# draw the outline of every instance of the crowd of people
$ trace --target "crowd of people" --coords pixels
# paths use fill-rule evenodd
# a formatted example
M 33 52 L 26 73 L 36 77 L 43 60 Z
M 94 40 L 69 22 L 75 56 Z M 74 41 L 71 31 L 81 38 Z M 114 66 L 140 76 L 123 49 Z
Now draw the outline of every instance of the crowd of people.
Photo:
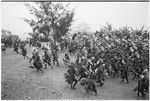
M 134 88 L 134 91 L 138 91 L 138 97 L 140 92 L 143 96 L 145 96 L 145 92 L 148 91 L 149 85 L 149 80 L 148 73 L 149 75 L 149 70 L 144 63 L 142 59 L 143 59 L 142 55 L 136 55 L 138 54 L 145 54 L 140 50 L 144 50 L 142 45 L 138 45 L 140 46 L 136 49 L 133 49 L 133 48 L 129 42 L 125 42 L 127 43 L 121 45 L 116 43 L 117 44 L 114 48 L 113 46 L 109 48 L 107 46 L 104 50 L 99 48 L 103 46 L 100 46 L 95 43 L 85 39 L 83 43 L 76 42 L 75 37 L 68 41 L 62 41 L 62 43 L 58 44 L 57 45 L 55 41 L 50 41 L 47 45 L 47 46 L 42 45 L 38 40 L 30 39 L 29 43 L 29 47 L 35 47 L 32 53 L 31 57 L 27 56 L 26 42 L 17 41 L 13 42 L 13 44 L 14 52 L 19 53 L 18 49 L 22 50 L 21 51 L 21 55 L 25 58 L 29 58 L 30 67 L 32 68 L 36 68 L 39 73 L 40 70 L 43 74 L 43 68 L 46 68 L 45 69 L 49 67 L 54 68 L 54 66 L 59 66 L 59 53 L 63 53 L 64 54 L 64 58 L 62 58 L 62 59 L 64 63 L 68 68 L 67 72 L 64 74 L 66 81 L 72 87 L 70 88 L 75 89 L 76 84 L 79 82 L 85 88 L 87 93 L 89 93 L 89 91 L 93 91 L 97 96 L 96 82 L 99 86 L 103 86 L 105 84 L 105 80 L 107 79 L 119 77 L 122 78 L 120 82 L 124 82 L 125 79 L 128 84 L 130 82 L 128 78 L 131 74 L 135 76 L 133 78 L 134 80 L 137 76 L 139 78 L 138 85 L 138 86 Z M 4 52 L 6 49 L 5 45 L 2 45 L 2 51 Z M 44 53 L 41 59 L 40 52 L 41 50 Z M 75 56 L 75 60 L 71 60 L 72 55 L 74 58 Z
M 139 78 L 138 85 L 133 91 L 138 91 L 137 95 L 138 97 L 141 92 L 142 96 L 145 96 L 145 92 L 148 92 L 149 82 L 149 63 L 148 59 L 145 58 L 149 57 L 144 55 L 148 53 L 150 53 L 146 50 L 144 45 L 140 43 L 139 44 L 138 43 L 136 49 L 135 46 L 129 41 L 125 41 L 121 44 L 115 43 L 118 44 L 109 48 L 107 47 L 103 50 L 95 43 L 90 42 L 87 38 L 83 43 L 79 43 L 75 40 L 71 40 L 68 45 L 67 54 L 65 54 L 65 58 L 63 60 L 66 65 L 67 63 L 69 68 L 68 70 L 65 74 L 66 82 L 72 86 L 70 87 L 75 89 L 76 84 L 79 82 L 83 85 L 87 92 L 87 94 L 89 90 L 94 91 L 96 94 L 96 88 L 95 83 L 96 83 L 100 84 L 98 85 L 103 87 L 105 79 L 109 78 L 113 78 L 117 77 L 121 78 L 121 83 L 123 83 L 125 79 L 128 84 L 130 82 L 129 79 L 133 74 L 133 80 L 136 78 Z M 76 58 L 76 60 L 70 63 L 69 54 L 71 57 L 73 54 Z M 92 82 L 92 86 L 91 84 L 90 82 Z M 86 83 L 82 83 L 85 82 L 86 80 Z

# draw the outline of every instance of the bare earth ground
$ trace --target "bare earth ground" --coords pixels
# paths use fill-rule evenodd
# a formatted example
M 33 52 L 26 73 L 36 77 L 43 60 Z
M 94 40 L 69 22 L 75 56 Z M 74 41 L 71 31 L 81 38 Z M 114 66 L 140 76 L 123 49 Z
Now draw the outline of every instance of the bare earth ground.
M 34 100 L 49 99 L 62 100 L 60 99 L 67 100 L 76 100 L 80 99 L 81 100 L 85 99 L 94 100 L 100 100 L 104 99 L 108 100 L 115 99 L 113 100 L 127 99 L 125 100 L 132 99 L 148 99 L 148 94 L 143 98 L 137 98 L 135 92 L 133 92 L 133 88 L 138 85 L 137 84 L 137 80 L 134 80 L 134 81 L 130 79 L 130 83 L 128 84 L 124 83 L 120 83 L 120 79 L 119 78 L 113 79 L 107 79 L 103 87 L 97 87 L 98 93 L 98 97 L 91 93 L 90 96 L 86 95 L 85 91 L 78 82 L 76 86 L 76 90 L 73 90 L 65 83 L 64 74 L 67 70 L 67 69 L 62 62 L 61 58 L 62 54 L 59 55 L 60 63 L 61 67 L 54 67 L 53 71 L 49 68 L 44 70 L 44 73 L 37 73 L 36 69 L 33 69 L 29 68 L 29 64 L 28 59 L 24 59 L 23 56 L 20 55 L 13 52 L 13 49 L 7 49 L 7 53 L 0 56 L 2 56 L 1 73 L 2 73 L 1 78 L 1 85 L 2 83 L 1 91 L 2 91 L 1 95 L 3 100 L 9 99 L 10 100 L 27 100 L 31 99 Z M 28 56 L 31 56 L 32 48 L 28 49 Z

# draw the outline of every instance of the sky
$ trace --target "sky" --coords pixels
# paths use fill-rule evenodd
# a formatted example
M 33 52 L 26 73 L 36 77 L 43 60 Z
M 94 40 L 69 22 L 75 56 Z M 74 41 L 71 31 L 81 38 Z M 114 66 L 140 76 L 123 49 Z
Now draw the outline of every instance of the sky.
M 106 25 L 106 22 L 110 23 L 114 27 L 116 28 L 124 26 L 129 26 L 134 28 L 134 29 L 138 28 L 138 29 L 142 27 L 143 24 L 146 27 L 144 28 L 149 28 L 149 3 L 147 2 L 71 2 L 72 7 L 74 7 L 76 8 L 75 13 L 73 25 L 73 28 L 77 28 L 75 27 L 81 25 L 86 25 L 88 26 L 90 31 L 95 31 L 100 29 L 101 27 Z M 26 3 L 22 2 L 2 2 L 1 5 L 1 22 L 2 26 L 1 29 L 5 29 L 11 31 L 12 33 L 20 36 L 20 38 L 24 39 L 27 35 L 24 33 L 31 32 L 32 32 L 32 30 L 29 25 L 19 18 L 31 18 L 31 15 L 30 15 L 28 10 L 27 9 L 24 5 Z

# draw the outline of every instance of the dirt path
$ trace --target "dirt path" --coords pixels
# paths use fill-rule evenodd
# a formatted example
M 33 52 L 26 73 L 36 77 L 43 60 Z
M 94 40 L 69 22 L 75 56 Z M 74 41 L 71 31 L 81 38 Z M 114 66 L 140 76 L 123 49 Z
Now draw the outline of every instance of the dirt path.
M 123 99 L 137 99 L 136 94 L 137 93 L 133 92 L 133 88 L 137 85 L 137 81 L 132 81 L 131 79 L 129 84 L 118 82 L 121 80 L 117 79 L 107 79 L 103 87 L 97 87 L 98 92 L 98 96 L 94 96 L 94 94 L 89 95 L 91 96 L 86 95 L 85 91 L 78 82 L 75 90 L 70 89 L 70 87 L 65 83 L 64 74 L 67 70 L 67 69 L 61 61 L 60 66 L 61 67 L 55 67 L 52 71 L 51 68 L 44 70 L 44 73 L 37 73 L 35 69 L 33 69 L 29 68 L 29 64 L 27 59 L 24 59 L 21 55 L 17 54 L 14 53 L 12 49 L 8 49 L 6 54 L 2 54 L 2 62 L 1 66 L 2 70 L 2 76 L 1 74 L 2 80 L 2 99 L 17 100 L 17 99 L 24 100 L 33 99 L 31 100 L 50 99 L 74 99 L 72 100 L 83 99 L 100 100 L 105 99 L 109 100 L 114 99 L 118 99 L 116 100 Z M 148 95 L 144 98 L 137 98 L 140 99 L 148 99 Z M 32 54 L 30 53 L 32 49 L 28 49 L 30 52 L 28 55 Z

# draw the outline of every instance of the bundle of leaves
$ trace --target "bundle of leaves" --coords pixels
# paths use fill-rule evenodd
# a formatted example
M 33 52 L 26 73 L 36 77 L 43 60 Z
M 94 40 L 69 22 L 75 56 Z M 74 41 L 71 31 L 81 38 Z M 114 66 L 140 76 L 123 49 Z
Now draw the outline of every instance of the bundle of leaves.
M 144 30 L 144 27 L 140 28 L 142 29 L 137 29 L 135 30 L 130 27 L 124 27 L 117 29 L 113 29 L 111 25 L 107 23 L 107 25 L 102 28 L 98 31 L 97 31 L 92 35 L 95 37 L 91 37 L 90 35 L 83 33 L 78 34 L 75 39 L 74 41 L 78 42 L 76 43 L 82 43 L 80 44 L 82 48 L 81 49 L 82 51 L 84 45 L 89 52 L 89 54 L 92 54 L 98 61 L 101 57 L 105 65 L 110 64 L 112 64 L 119 68 L 124 68 L 124 66 L 121 66 L 123 61 L 128 67 L 134 68 L 133 69 L 137 70 L 137 68 L 141 70 L 140 71 L 144 70 L 146 67 L 148 70 L 149 66 L 149 32 L 148 30 Z M 91 40 L 93 41 L 89 41 L 89 39 Z M 100 54 L 101 53 L 103 54 Z

